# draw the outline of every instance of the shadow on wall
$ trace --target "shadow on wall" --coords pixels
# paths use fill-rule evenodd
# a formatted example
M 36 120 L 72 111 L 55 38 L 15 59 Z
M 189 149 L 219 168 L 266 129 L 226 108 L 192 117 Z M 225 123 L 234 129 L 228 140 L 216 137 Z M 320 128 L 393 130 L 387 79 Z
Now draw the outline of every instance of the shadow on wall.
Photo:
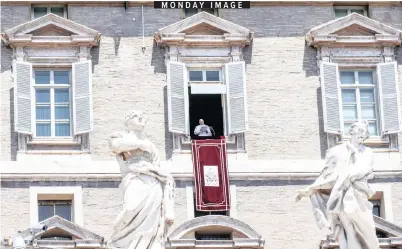
M 319 127 L 320 147 L 321 157 L 322 159 L 325 158 L 325 155 L 328 148 L 327 137 L 326 133 L 324 131 L 324 122 L 323 113 L 322 98 L 321 87 L 318 87 L 316 91 L 317 101 L 318 115 Z
M 10 96 L 10 153 L 11 157 L 10 160 L 12 161 L 16 161 L 17 157 L 18 145 L 18 135 L 15 131 L 14 114 L 14 88 L 11 88 L 9 92 Z
M 11 48 L 10 47 L 6 47 L 3 41 L 1 43 L 1 73 L 3 73 L 6 71 L 7 71 L 11 70 L 12 64 L 12 54 L 13 52 Z
M 305 72 L 306 73 L 306 77 L 315 76 L 319 76 L 319 69 L 317 63 L 317 50 L 314 48 L 307 45 L 307 43 L 305 43 L 303 59 L 303 63 L 302 68 Z
M 94 72 L 95 66 L 99 64 L 99 53 L 101 44 L 99 41 L 99 45 L 91 48 L 90 52 L 92 63 L 92 72 Z
M 163 87 L 164 105 L 164 115 L 165 139 L 165 150 L 166 160 L 168 160 L 172 157 L 173 151 L 173 136 L 171 132 L 169 132 L 168 115 L 168 103 L 167 90 L 167 86 L 165 86 Z
M 121 37 L 113 37 L 114 43 L 115 56 L 116 55 L 118 55 L 119 46 L 120 46 Z
M 161 73 L 166 74 L 165 56 L 164 57 L 165 52 L 165 48 L 158 47 L 154 39 L 153 44 L 152 51 L 151 66 L 155 67 L 154 68 L 154 73 Z
M 250 64 L 252 63 L 253 47 L 253 40 L 252 40 L 249 45 L 243 48 L 243 54 L 244 60 L 246 64 Z

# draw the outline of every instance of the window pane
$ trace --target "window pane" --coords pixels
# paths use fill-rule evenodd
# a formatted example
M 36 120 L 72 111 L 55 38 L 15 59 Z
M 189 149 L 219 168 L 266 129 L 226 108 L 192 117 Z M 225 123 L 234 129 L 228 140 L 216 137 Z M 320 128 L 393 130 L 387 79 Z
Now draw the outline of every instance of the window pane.
M 69 71 L 54 71 L 54 83 L 57 84 L 69 84 Z
M 52 13 L 59 16 L 64 17 L 64 7 L 51 7 L 51 13 Z
M 36 101 L 37 105 L 39 103 L 50 103 L 50 89 L 36 89 Z
M 375 105 L 368 105 L 370 106 L 364 105 L 366 106 L 362 106 L 362 119 L 376 119 L 376 116 Z
M 40 222 L 53 216 L 54 216 L 54 206 L 52 205 L 39 205 L 38 208 L 38 214 L 39 222 Z
M 69 106 L 56 106 L 55 109 L 55 118 L 58 119 L 68 119 L 69 121 L 70 115 Z
M 50 71 L 35 71 L 35 84 L 50 84 Z
M 363 103 L 371 103 L 375 102 L 374 93 L 374 89 L 361 89 L 360 92 L 360 101 Z
M 343 106 L 343 114 L 344 120 L 356 120 L 357 118 L 357 110 L 356 106 Z
M 219 71 L 206 71 L 206 81 L 217 81 L 221 80 L 219 78 Z
M 364 15 L 364 10 L 356 10 L 352 9 L 351 12 L 353 13 L 357 13 L 361 15 Z
M 36 126 L 36 134 L 37 136 L 41 136 L 45 137 L 47 136 L 51 136 L 51 127 L 50 123 L 37 123 Z
M 344 135 L 349 136 L 350 134 L 349 135 L 349 130 L 351 126 L 353 123 L 354 122 L 345 122 L 344 125 Z
M 59 204 L 55 206 L 55 214 L 69 221 L 71 221 L 71 205 L 61 205 Z
M 37 106 L 36 109 L 36 120 L 50 120 L 50 106 Z
M 343 103 L 356 103 L 356 97 L 355 90 L 351 89 L 343 89 L 342 92 L 342 99 Z
M 202 71 L 190 71 L 189 74 L 190 81 L 203 81 L 203 78 Z
M 43 16 L 47 14 L 47 7 L 34 7 L 34 18 L 38 18 Z
M 213 9 L 203 9 L 200 11 L 203 11 L 209 13 L 213 15 L 215 14 L 215 10 Z
M 54 94 L 55 99 L 55 103 L 69 103 L 69 89 L 55 89 L 55 96 Z
M 369 131 L 370 135 L 375 136 L 379 135 L 378 134 L 377 126 L 376 122 L 370 122 L 369 125 Z
M 58 136 L 70 136 L 70 124 L 68 123 L 56 123 L 55 126 L 55 135 Z
M 335 17 L 338 18 L 343 17 L 347 15 L 347 10 L 345 9 L 335 9 Z
M 341 72 L 340 74 L 340 78 L 341 84 L 355 84 L 354 73 L 355 72 Z
M 373 77 L 373 73 L 371 72 L 358 72 L 359 78 L 359 84 L 374 84 Z
M 189 17 L 195 14 L 197 14 L 197 9 L 186 9 L 184 10 L 185 12 L 185 17 Z

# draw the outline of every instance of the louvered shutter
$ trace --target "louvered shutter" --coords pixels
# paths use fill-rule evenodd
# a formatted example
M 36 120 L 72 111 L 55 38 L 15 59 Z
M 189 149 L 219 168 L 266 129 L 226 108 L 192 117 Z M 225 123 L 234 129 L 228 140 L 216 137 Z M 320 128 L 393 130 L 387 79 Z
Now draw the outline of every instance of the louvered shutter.
M 73 105 L 73 109 L 74 135 L 91 132 L 93 128 L 93 121 L 92 98 L 92 76 L 91 72 L 92 64 L 90 60 L 74 63 L 73 62 L 72 69 L 72 85 Z
M 32 134 L 33 129 L 32 124 L 32 109 L 34 105 L 32 96 L 33 96 L 32 77 L 32 63 L 16 61 L 14 64 L 14 110 L 15 118 L 14 116 L 15 128 L 16 132 L 21 133 L 28 134 Z
M 233 134 L 245 132 L 248 130 L 248 117 L 247 113 L 246 92 L 246 84 L 245 65 L 245 61 L 239 61 L 225 64 L 225 76 L 227 91 L 226 95 L 227 99 L 228 127 L 229 134 Z
M 388 63 L 381 63 L 377 65 L 377 69 L 379 89 L 379 93 L 381 112 L 381 121 L 382 131 L 383 135 L 390 134 L 398 133 L 401 129 L 401 116 L 399 102 L 400 104 L 399 95 L 397 71 L 397 62 L 390 62 Z
M 324 124 L 324 131 L 328 133 L 337 134 L 342 134 L 344 125 L 343 120 L 341 100 L 341 91 L 340 86 L 338 65 L 335 63 L 321 62 L 320 68 L 321 78 L 322 104 L 323 108 Z
M 187 74 L 186 67 L 184 63 L 176 62 L 169 62 L 167 66 L 167 77 L 168 85 L 167 83 L 168 105 L 169 131 L 171 132 L 189 135 L 189 125 L 188 116 L 189 112 L 188 95 L 188 89 Z

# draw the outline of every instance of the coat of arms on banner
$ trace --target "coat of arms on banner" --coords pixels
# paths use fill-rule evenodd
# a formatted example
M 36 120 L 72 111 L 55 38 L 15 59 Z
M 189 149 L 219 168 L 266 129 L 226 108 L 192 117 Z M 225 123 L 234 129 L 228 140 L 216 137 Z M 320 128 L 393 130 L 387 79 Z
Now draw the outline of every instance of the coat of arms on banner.
M 208 166 L 204 165 L 204 186 L 211 187 L 219 187 L 219 179 L 218 166 Z

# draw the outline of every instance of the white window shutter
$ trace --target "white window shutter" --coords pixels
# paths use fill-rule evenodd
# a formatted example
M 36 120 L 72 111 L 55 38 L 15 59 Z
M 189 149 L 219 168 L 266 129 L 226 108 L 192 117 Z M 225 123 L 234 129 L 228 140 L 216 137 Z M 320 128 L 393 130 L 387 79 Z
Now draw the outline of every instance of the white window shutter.
M 74 135 L 82 134 L 87 133 L 93 130 L 93 121 L 92 98 L 92 66 L 91 59 L 87 61 L 78 62 L 72 64 L 72 85 L 73 107 L 73 119 Z
M 394 134 L 401 131 L 401 117 L 400 106 L 397 71 L 397 62 L 389 62 L 387 63 L 381 63 L 377 65 L 378 82 L 379 88 L 379 93 L 381 113 L 381 117 L 382 135 L 390 134 Z
M 248 129 L 248 122 L 246 90 L 246 84 L 245 61 L 238 61 L 225 64 L 225 77 L 227 90 L 226 97 L 227 98 L 228 128 L 229 134 L 233 134 L 246 132 Z
M 33 118 L 32 112 L 34 107 L 33 98 L 32 75 L 33 77 L 32 67 L 32 63 L 16 61 L 14 64 L 14 113 L 15 131 L 19 133 L 28 134 L 32 134 L 33 130 Z
M 186 67 L 184 63 L 176 62 L 169 62 L 167 66 L 167 79 L 168 111 L 169 127 L 169 131 L 175 133 L 189 135 L 189 116 L 188 89 L 187 72 Z
M 335 63 L 326 62 L 322 61 L 320 65 L 321 81 L 322 100 L 324 123 L 324 131 L 328 133 L 342 135 L 344 127 L 343 120 L 341 98 L 341 93 L 339 75 L 338 65 Z

